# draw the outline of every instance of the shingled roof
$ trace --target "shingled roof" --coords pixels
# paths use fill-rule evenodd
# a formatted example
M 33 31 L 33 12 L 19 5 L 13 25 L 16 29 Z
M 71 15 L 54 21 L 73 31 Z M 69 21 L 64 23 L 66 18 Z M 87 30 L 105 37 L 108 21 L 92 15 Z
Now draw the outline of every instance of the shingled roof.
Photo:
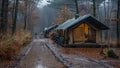
M 56 30 L 64 30 L 68 29 L 73 26 L 77 24 L 80 24 L 84 22 L 93 26 L 98 29 L 103 30 L 109 29 L 109 27 L 108 27 L 99 21 L 94 17 L 89 14 L 86 15 L 78 17 L 80 18 L 74 19 L 76 18 L 70 19 L 68 20 L 57 27 Z

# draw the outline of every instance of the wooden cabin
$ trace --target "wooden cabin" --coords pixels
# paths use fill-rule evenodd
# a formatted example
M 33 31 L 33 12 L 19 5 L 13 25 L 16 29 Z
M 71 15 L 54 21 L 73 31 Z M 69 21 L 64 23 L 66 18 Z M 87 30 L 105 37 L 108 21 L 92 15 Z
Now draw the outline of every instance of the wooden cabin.
M 88 15 L 81 16 L 76 19 L 75 18 L 68 20 L 62 24 L 57 27 L 56 30 L 58 33 L 62 34 L 62 35 L 64 38 L 64 45 L 68 44 L 71 45 L 75 44 L 90 43 L 97 43 L 101 44 L 101 34 L 102 30 L 105 30 L 110 29 L 108 27 L 99 21 L 94 17 L 88 14 Z

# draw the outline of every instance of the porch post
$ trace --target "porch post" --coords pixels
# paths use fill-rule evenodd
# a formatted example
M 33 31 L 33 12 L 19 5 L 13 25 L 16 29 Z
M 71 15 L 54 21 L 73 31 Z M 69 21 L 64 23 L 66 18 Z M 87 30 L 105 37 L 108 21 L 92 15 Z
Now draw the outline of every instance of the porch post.
M 72 44 L 74 44 L 74 33 L 72 29 Z
M 64 29 L 64 46 L 66 43 L 66 36 L 65 38 L 66 34 L 65 36 L 66 32 Z

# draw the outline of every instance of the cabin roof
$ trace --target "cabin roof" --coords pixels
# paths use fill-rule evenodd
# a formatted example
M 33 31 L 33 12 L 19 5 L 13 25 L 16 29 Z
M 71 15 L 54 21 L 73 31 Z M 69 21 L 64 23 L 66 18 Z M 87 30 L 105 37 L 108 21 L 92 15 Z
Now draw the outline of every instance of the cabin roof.
M 46 28 L 44 31 L 50 31 L 56 28 L 58 25 L 53 25 L 51 26 Z
M 73 26 L 79 24 L 83 23 L 84 22 L 91 25 L 96 28 L 102 30 L 109 29 L 109 27 L 108 27 L 99 21 L 94 17 L 89 14 L 86 15 L 82 16 L 81 16 L 76 19 L 75 18 L 71 19 L 68 20 L 57 27 L 56 30 L 64 30 L 68 29 Z

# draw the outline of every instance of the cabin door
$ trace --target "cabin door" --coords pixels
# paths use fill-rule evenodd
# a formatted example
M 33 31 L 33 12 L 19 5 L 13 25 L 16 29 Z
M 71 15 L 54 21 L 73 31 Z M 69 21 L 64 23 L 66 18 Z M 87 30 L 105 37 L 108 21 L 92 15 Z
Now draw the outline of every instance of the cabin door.
M 80 26 L 76 28 L 73 30 L 73 35 L 74 41 L 73 39 L 74 43 L 83 42 L 84 42 L 84 28 Z

